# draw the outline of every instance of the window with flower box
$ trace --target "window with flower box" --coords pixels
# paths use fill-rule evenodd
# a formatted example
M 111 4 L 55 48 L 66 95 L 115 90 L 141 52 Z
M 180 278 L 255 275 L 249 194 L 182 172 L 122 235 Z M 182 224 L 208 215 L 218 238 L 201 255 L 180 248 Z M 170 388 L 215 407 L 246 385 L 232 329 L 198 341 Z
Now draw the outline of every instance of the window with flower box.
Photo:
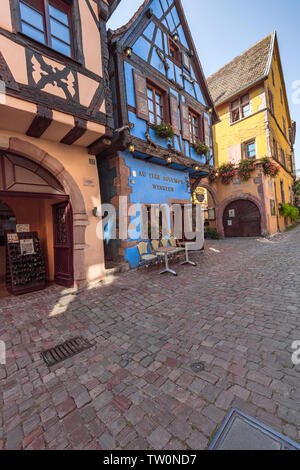
M 61 0 L 19 0 L 20 18 L 20 25 L 22 33 L 39 42 L 50 47 L 56 51 L 68 56 L 72 56 L 72 42 L 71 19 L 71 4 L 65 2 Z
M 149 118 L 149 122 L 154 125 L 158 125 L 164 123 L 166 118 L 165 105 L 166 96 L 165 98 L 165 92 L 164 92 L 158 88 L 147 81 L 147 96 L 148 104 Z

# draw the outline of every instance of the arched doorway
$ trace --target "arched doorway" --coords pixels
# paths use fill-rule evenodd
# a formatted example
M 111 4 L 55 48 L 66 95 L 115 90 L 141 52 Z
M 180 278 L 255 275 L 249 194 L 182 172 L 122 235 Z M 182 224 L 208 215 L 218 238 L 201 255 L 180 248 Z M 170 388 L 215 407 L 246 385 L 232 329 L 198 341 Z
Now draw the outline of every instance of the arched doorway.
M 212 186 L 202 180 L 201 182 L 197 187 L 194 193 L 193 198 L 193 203 L 202 203 L 204 210 L 204 220 L 205 228 L 216 229 L 217 225 L 218 207 L 217 194 L 215 190 Z
M 88 219 L 82 194 L 78 186 L 71 175 L 58 160 L 40 148 L 28 142 L 13 137 L 0 139 L 0 197 L 14 212 L 18 223 L 25 223 L 26 212 L 33 218 L 38 212 L 40 216 L 38 225 L 33 219 L 30 229 L 35 230 L 42 230 L 46 258 L 46 262 L 50 280 L 57 279 L 54 262 L 60 269 L 66 265 L 70 267 L 68 275 L 63 281 L 67 279 L 67 283 L 63 284 L 81 286 L 86 283 L 85 258 L 85 230 L 88 223 Z M 69 231 L 68 244 L 58 247 L 53 238 L 53 226 L 55 218 L 55 210 L 62 224 L 60 233 L 63 237 L 65 230 Z M 68 248 L 71 244 L 72 260 L 67 260 L 62 264 L 55 263 L 55 248 Z M 65 204 L 66 218 L 61 216 L 61 203 Z
M 249 200 L 243 199 L 239 199 L 231 202 L 225 208 L 223 215 L 223 220 L 224 234 L 226 238 L 235 237 L 253 237 L 261 235 L 261 218 L 259 209 L 255 203 Z

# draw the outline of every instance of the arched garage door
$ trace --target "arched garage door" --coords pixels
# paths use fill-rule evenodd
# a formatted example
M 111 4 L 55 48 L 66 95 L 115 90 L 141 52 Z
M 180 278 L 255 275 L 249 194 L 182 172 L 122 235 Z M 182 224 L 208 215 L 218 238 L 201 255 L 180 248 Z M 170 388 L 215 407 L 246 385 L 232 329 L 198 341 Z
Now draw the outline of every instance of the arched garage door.
M 225 237 L 252 237 L 261 235 L 261 220 L 260 213 L 258 208 L 253 202 L 246 200 L 236 200 L 229 204 L 224 211 L 223 220 Z

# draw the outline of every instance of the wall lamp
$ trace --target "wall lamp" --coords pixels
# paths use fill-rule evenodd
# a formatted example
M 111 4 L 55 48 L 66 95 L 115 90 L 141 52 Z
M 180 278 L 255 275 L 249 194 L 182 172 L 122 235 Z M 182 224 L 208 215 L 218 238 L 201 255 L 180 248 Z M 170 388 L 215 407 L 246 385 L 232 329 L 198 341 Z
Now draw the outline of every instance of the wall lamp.
M 168 164 L 172 163 L 172 158 L 171 157 L 167 157 L 167 163 L 170 163 Z
M 135 145 L 133 143 L 129 143 L 128 148 L 128 150 L 132 153 L 134 153 L 135 149 Z
M 200 169 L 201 168 L 197 165 L 195 166 L 194 167 L 195 171 L 199 171 Z
M 178 33 L 175 32 L 172 37 L 173 40 L 177 42 L 178 40 L 179 42 L 179 37 Z
M 127 47 L 125 50 L 125 54 L 127 57 L 131 57 L 132 53 L 132 49 L 131 47 Z

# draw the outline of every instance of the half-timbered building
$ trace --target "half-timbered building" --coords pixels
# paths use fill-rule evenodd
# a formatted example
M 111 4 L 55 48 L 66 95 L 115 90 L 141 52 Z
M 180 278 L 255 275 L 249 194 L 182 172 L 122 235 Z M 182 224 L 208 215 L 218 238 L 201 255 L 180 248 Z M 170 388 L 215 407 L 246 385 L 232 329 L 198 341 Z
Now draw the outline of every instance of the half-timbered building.
M 113 146 L 99 155 L 98 162 L 102 202 L 111 202 L 118 208 L 120 196 L 127 197 L 128 204 L 166 204 L 170 207 L 174 202 L 183 205 L 191 202 L 191 191 L 203 177 L 207 176 L 213 164 L 213 156 L 211 126 L 218 118 L 212 102 L 182 6 L 180 0 L 146 0 L 128 23 L 117 30 L 108 32 L 110 56 L 110 66 L 109 71 L 113 97 L 113 111 L 115 127 Z M 127 240 L 111 240 L 107 232 L 105 249 L 107 259 L 122 259 L 127 261 L 131 267 L 137 266 L 139 262 L 137 243 L 140 239 L 138 235 L 134 236 L 129 232 Z M 109 224 L 105 227 L 109 232 Z
M 46 279 L 68 286 L 78 285 L 99 280 L 104 276 L 104 259 L 102 245 L 97 236 L 97 219 L 93 214 L 93 209 L 101 204 L 98 174 L 95 156 L 101 148 L 109 145 L 113 127 L 111 97 L 107 71 L 108 61 L 106 22 L 120 0 L 1 0 L 0 11 L 0 220 L 0 278 L 4 280 L 5 270 L 4 231 L 15 231 L 17 226 L 38 233 L 46 265 Z

